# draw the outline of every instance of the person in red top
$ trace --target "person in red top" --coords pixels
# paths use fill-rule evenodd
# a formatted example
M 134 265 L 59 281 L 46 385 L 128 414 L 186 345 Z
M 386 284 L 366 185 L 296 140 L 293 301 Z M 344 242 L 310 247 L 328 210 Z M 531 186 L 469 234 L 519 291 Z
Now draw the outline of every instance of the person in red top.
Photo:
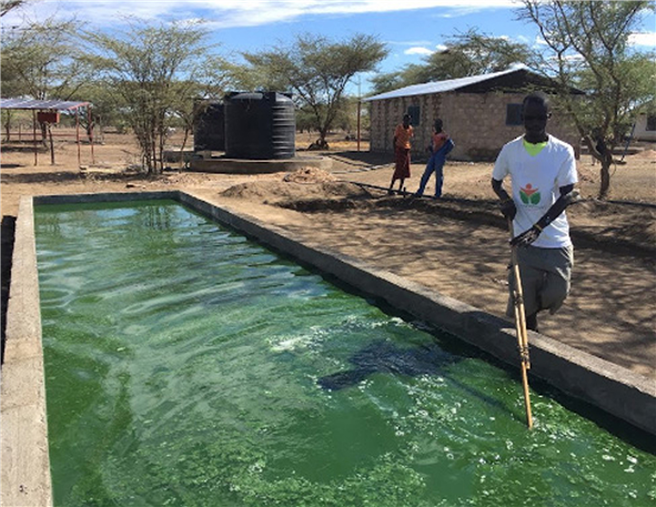
M 432 137 L 432 145 L 428 148 L 432 154 L 428 162 L 421 179 L 419 188 L 414 196 L 420 197 L 424 194 L 425 188 L 432 173 L 435 172 L 436 184 L 434 197 L 437 199 L 441 197 L 443 184 L 443 168 L 447 154 L 454 148 L 454 143 L 443 130 L 443 121 L 439 118 L 435 120 L 434 131 Z
M 399 194 L 403 189 L 404 180 L 410 177 L 410 161 L 411 139 L 415 133 L 410 123 L 411 118 L 409 114 L 404 114 L 402 123 L 397 125 L 395 130 L 393 143 L 395 150 L 395 168 L 389 190 L 389 194 L 393 193 L 393 187 L 396 180 L 400 180 L 399 189 Z

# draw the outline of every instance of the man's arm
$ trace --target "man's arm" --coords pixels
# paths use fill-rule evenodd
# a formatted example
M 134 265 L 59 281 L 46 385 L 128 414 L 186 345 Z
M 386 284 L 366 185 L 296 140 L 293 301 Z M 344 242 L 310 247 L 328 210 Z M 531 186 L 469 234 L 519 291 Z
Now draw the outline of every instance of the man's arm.
M 579 191 L 574 189 L 574 185 L 570 184 L 559 188 L 560 196 L 556 201 L 538 221 L 529 229 L 512 239 L 510 244 L 514 246 L 528 246 L 534 242 L 539 236 L 542 231 L 546 227 L 565 211 L 568 206 L 578 201 L 580 197 Z
M 492 178 L 492 188 L 495 193 L 500 199 L 500 209 L 503 215 L 508 219 L 513 220 L 516 214 L 516 207 L 514 202 L 511 197 L 503 187 L 503 181 Z

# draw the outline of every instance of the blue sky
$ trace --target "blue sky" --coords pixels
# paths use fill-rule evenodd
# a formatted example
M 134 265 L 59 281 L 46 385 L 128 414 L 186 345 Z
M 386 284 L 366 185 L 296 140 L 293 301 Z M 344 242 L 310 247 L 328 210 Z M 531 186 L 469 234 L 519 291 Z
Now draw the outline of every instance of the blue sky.
M 220 44 L 218 51 L 223 54 L 236 56 L 242 51 L 258 51 L 279 43 L 291 43 L 296 35 L 307 32 L 323 35 L 332 39 L 345 39 L 357 33 L 373 34 L 390 49 L 389 57 L 379 65 L 379 72 L 395 71 L 410 63 L 421 63 L 425 56 L 441 48 L 447 39 L 472 27 L 488 35 L 539 45 L 538 33 L 532 25 L 516 19 L 516 9 L 520 6 L 512 0 L 166 0 L 31 0 L 21 13 L 12 12 L 1 19 L 3 28 L 19 25 L 21 15 L 41 21 L 50 16 L 69 18 L 74 14 L 77 19 L 100 29 L 115 27 L 129 14 L 146 20 L 161 21 L 204 19 L 211 32 L 212 41 Z M 635 35 L 634 42 L 646 49 L 656 49 L 656 17 L 652 11 L 645 18 L 641 33 Z M 362 91 L 366 92 L 368 88 L 367 76 L 362 76 Z

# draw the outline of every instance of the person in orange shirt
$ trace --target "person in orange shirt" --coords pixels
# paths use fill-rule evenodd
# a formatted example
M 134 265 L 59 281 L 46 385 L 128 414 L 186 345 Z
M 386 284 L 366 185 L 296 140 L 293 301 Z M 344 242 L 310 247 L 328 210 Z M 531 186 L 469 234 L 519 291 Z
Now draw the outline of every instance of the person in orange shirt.
M 415 133 L 410 123 L 411 118 L 409 114 L 404 114 L 402 123 L 397 125 L 395 130 L 393 143 L 395 150 L 395 168 L 389 190 L 389 194 L 393 194 L 393 187 L 396 180 L 400 180 L 399 189 L 399 194 L 403 189 L 404 180 L 410 177 L 410 161 L 411 139 Z
M 421 179 L 419 188 L 415 194 L 416 197 L 422 197 L 429 179 L 432 173 L 435 173 L 436 184 L 434 198 L 438 199 L 442 196 L 443 179 L 443 167 L 445 163 L 446 157 L 455 145 L 448 135 L 443 130 L 443 121 L 439 118 L 435 120 L 434 131 L 432 137 L 432 144 L 428 149 L 432 153 Z

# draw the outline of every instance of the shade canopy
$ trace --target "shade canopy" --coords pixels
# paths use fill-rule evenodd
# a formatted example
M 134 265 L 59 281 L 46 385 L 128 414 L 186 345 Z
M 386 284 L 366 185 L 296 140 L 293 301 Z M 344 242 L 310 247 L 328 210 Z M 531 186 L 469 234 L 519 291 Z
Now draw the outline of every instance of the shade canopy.
M 0 101 L 0 109 L 34 110 L 53 110 L 62 111 L 73 110 L 90 105 L 90 102 L 71 101 L 55 100 L 57 99 L 47 100 L 24 99 L 16 98 L 2 98 Z

